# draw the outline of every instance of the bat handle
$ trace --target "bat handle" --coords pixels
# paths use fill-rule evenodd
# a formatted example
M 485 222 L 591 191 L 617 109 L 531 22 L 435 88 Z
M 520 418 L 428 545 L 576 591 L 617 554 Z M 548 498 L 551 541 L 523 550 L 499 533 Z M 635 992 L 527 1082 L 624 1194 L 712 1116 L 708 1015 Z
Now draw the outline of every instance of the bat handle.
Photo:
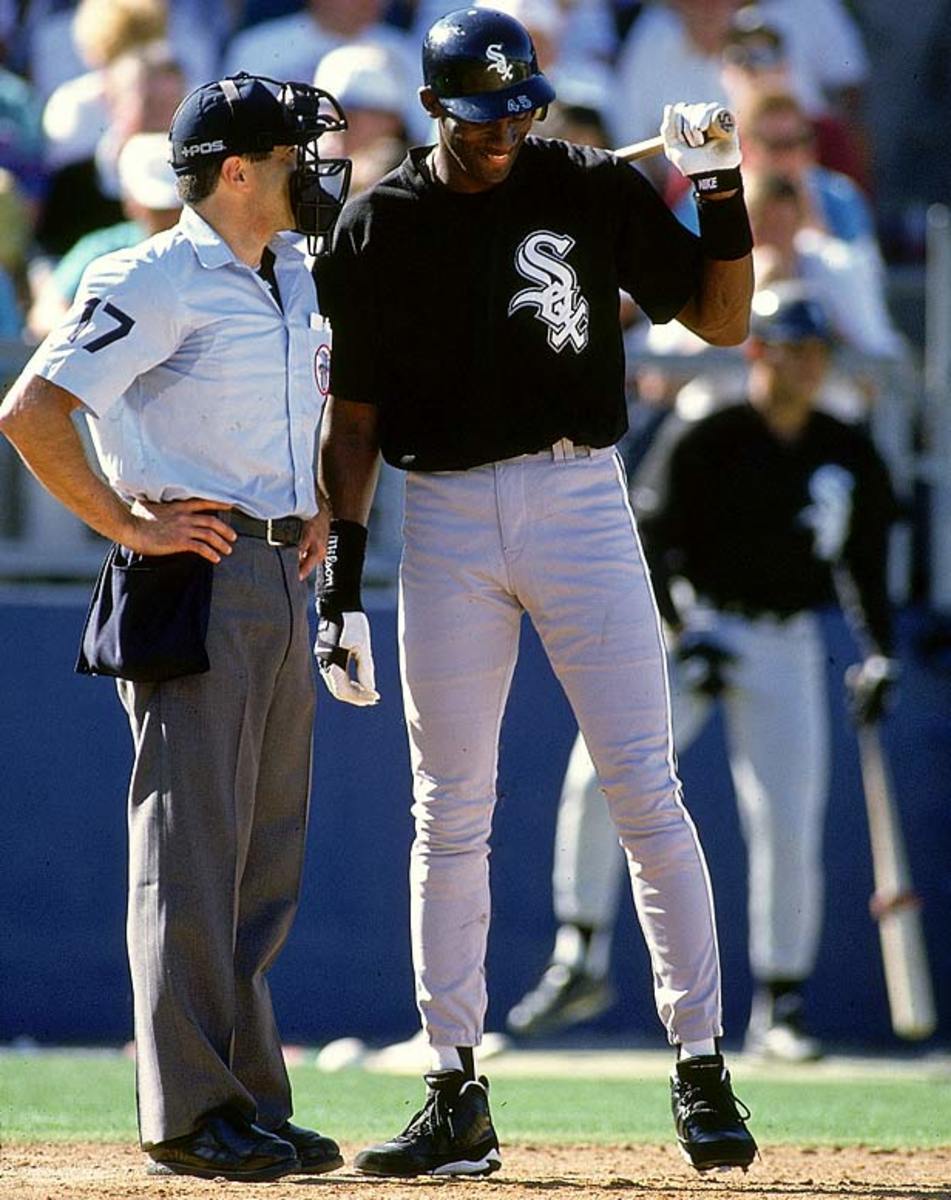
M 614 156 L 627 163 L 660 154 L 664 148 L 664 140 L 661 135 L 619 148 L 613 151 Z M 721 107 L 714 116 L 707 131 L 707 139 L 721 139 L 731 136 L 736 126 L 735 118 L 730 110 Z

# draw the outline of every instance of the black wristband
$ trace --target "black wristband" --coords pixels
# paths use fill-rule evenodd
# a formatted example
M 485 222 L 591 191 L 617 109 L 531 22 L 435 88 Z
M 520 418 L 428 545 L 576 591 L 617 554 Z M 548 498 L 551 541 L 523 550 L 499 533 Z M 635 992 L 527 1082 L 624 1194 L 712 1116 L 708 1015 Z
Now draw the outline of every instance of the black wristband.
M 367 529 L 359 523 L 342 519 L 332 519 L 326 555 L 318 573 L 316 588 L 318 613 L 323 616 L 363 610 L 361 596 L 361 582 L 367 542 Z
M 731 191 L 742 187 L 742 178 L 739 168 L 714 169 L 703 172 L 692 174 L 690 178 L 694 186 L 695 195 L 700 199 L 713 193 Z
M 706 258 L 723 261 L 734 261 L 748 256 L 753 249 L 753 238 L 741 185 L 736 194 L 727 198 L 714 200 L 697 197 L 702 250 Z

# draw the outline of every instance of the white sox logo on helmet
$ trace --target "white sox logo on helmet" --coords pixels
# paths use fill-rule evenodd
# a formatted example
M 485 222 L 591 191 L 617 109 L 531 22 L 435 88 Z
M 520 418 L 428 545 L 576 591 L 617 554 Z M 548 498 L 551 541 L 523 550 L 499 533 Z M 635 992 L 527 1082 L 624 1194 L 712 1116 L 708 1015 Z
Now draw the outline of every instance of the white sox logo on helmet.
M 513 75 L 513 69 L 504 54 L 500 43 L 487 45 L 485 54 L 490 64 L 489 69 L 497 72 L 503 80 L 507 82 L 511 80 Z
M 580 293 L 576 271 L 564 260 L 576 242 L 569 236 L 542 230 L 528 235 L 518 247 L 515 257 L 515 267 L 523 277 L 540 285 L 524 289 L 513 296 L 508 309 L 509 316 L 521 307 L 531 306 L 536 308 L 536 318 L 548 326 L 548 343 L 559 354 L 569 343 L 577 354 L 584 349 L 588 341 L 588 302 Z

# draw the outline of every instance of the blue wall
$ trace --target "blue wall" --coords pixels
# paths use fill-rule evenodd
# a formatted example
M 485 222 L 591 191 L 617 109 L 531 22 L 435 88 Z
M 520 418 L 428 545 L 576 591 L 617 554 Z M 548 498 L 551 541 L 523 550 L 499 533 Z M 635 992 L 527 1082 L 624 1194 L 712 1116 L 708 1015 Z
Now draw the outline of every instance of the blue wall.
M 45 1042 L 119 1042 L 131 1036 L 130 991 L 124 956 L 125 831 L 124 792 L 131 756 L 127 729 L 111 683 L 70 673 L 84 609 L 78 604 L 54 606 L 0 605 L 0 654 L 4 682 L 0 727 L 0 1042 L 27 1035 Z M 415 1031 L 407 926 L 406 862 L 411 835 L 408 764 L 399 702 L 394 613 L 372 613 L 382 705 L 367 712 L 336 704 L 320 689 L 312 820 L 303 904 L 291 938 L 271 977 L 285 1040 L 315 1044 L 352 1033 L 380 1042 Z M 488 1027 L 500 1028 L 506 1010 L 536 978 L 547 957 L 553 931 L 549 881 L 556 799 L 574 734 L 572 716 L 528 625 L 505 726 L 492 863 L 494 906 L 488 967 L 491 998 Z M 832 1041 L 887 1047 L 897 1045 L 890 1032 L 875 928 L 868 916 L 871 868 L 856 752 L 842 709 L 840 679 L 853 651 L 837 617 L 827 623 L 835 735 L 835 765 L 826 844 L 828 867 L 827 919 L 820 962 L 810 995 L 816 1032 Z M 925 903 L 925 924 L 942 1019 L 936 1045 L 951 1041 L 951 739 L 951 676 L 946 665 L 922 662 L 913 653 L 924 618 L 904 615 L 905 671 L 901 702 L 887 724 L 886 741 L 903 806 L 913 870 Z M 687 799 L 707 851 L 718 904 L 728 1040 L 739 1040 L 747 1017 L 750 987 L 745 948 L 745 856 L 716 722 L 681 761 Z M 617 931 L 616 976 L 621 1002 L 597 1023 L 600 1030 L 663 1043 L 653 1010 L 648 962 L 631 909 L 626 907 Z

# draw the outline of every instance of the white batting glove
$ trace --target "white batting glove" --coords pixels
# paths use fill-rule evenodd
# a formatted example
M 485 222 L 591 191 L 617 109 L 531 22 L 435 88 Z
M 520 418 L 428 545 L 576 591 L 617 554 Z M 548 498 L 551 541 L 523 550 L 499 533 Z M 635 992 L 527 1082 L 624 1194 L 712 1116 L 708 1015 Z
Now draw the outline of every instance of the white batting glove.
M 698 103 L 690 104 L 679 102 L 673 105 L 665 105 L 660 133 L 664 141 L 664 152 L 669 161 L 685 176 L 693 179 L 699 192 L 725 190 L 738 186 L 738 178 L 719 179 L 726 172 L 736 172 L 742 160 L 738 134 L 732 115 L 717 103 Z
M 339 619 L 323 616 L 319 618 L 314 651 L 323 680 L 335 699 L 358 706 L 376 705 L 380 698 L 375 688 L 375 675 L 368 618 L 362 610 L 341 613 Z M 355 672 L 355 679 L 350 674 L 351 664 Z

